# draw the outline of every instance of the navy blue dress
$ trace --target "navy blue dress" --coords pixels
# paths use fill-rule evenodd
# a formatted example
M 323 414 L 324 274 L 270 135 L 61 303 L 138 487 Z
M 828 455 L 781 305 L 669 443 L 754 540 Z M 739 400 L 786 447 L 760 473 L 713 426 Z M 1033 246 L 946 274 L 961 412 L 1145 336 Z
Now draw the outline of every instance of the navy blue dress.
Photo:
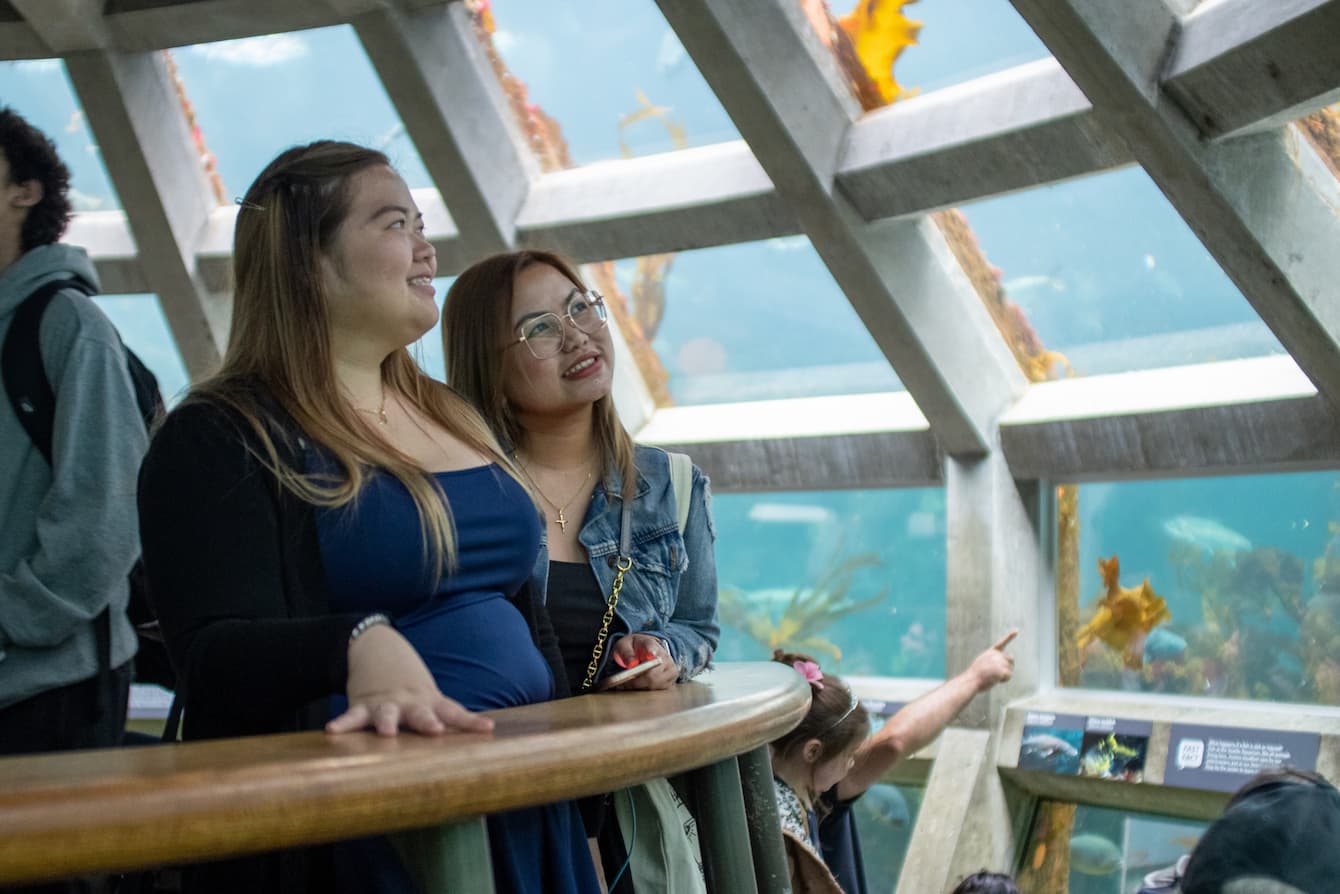
M 383 612 L 416 649 L 444 694 L 472 710 L 490 710 L 547 701 L 553 697 L 554 679 L 521 614 L 508 600 L 527 580 L 539 549 L 540 519 L 524 489 L 495 465 L 435 474 L 451 506 L 457 542 L 456 567 L 436 581 L 428 569 L 418 515 L 409 492 L 392 475 L 374 474 L 356 500 L 336 510 L 318 510 L 319 541 L 333 610 L 344 612 Z M 499 894 L 591 894 L 599 890 L 580 818 L 570 802 L 490 816 L 487 821 L 496 887 Z M 406 892 L 417 890 L 385 838 L 350 842 L 337 848 L 337 874 L 349 891 Z M 332 700 L 332 716 L 345 710 L 344 698 Z

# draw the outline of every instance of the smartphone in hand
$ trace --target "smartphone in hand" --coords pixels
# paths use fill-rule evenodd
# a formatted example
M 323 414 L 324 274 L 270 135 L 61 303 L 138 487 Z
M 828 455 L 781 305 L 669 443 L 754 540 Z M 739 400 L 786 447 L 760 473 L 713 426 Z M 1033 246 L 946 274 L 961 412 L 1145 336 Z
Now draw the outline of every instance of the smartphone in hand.
M 630 668 L 621 671 L 602 680 L 599 688 L 603 691 L 620 685 L 636 678 L 648 672 L 662 662 L 661 657 L 652 657 Z

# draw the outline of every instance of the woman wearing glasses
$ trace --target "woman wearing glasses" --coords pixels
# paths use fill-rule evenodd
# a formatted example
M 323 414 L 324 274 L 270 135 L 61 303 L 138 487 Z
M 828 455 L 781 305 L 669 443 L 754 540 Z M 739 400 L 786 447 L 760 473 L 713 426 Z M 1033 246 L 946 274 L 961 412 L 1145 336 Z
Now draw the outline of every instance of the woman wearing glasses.
M 587 288 L 569 261 L 548 252 L 524 251 L 492 256 L 463 271 L 446 294 L 443 335 L 449 384 L 477 406 L 541 497 L 546 523 L 543 547 L 532 579 L 544 593 L 574 694 L 593 689 L 614 672 L 660 658 L 652 669 L 616 688 L 662 689 L 693 676 L 708 666 L 718 640 L 716 572 L 708 479 L 695 467 L 680 480 L 687 507 L 679 506 L 667 452 L 634 444 L 616 415 L 612 394 L 613 350 L 603 298 Z

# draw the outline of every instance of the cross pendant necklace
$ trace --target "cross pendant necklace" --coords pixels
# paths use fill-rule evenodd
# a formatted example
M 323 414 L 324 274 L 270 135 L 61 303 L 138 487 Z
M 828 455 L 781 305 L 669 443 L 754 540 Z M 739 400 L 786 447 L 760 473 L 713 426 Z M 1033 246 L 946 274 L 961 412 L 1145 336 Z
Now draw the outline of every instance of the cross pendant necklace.
M 567 500 L 563 502 L 561 506 L 548 497 L 539 486 L 535 478 L 527 473 L 538 492 L 547 504 L 556 510 L 556 516 L 552 521 L 558 524 L 562 533 L 566 533 L 566 526 L 568 521 L 565 515 L 565 511 L 583 491 L 592 476 L 589 466 L 586 474 L 579 486 Z

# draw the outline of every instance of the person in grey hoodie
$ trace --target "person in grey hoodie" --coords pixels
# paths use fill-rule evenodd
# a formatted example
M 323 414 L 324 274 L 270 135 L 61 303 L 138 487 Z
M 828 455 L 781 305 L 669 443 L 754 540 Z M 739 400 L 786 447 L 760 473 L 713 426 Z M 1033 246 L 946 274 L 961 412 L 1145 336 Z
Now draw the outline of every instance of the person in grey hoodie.
M 119 745 L 137 637 L 125 614 L 129 593 L 127 576 L 139 553 L 135 481 L 148 442 L 118 333 L 89 296 L 69 287 L 56 293 L 41 319 L 38 348 L 56 399 L 51 463 L 35 447 L 7 398 L 0 399 L 0 755 Z M 92 262 L 81 248 L 57 243 L 70 220 L 69 173 L 49 139 L 8 108 L 0 107 L 0 344 L 7 335 L 17 307 L 41 286 L 56 280 L 78 279 L 95 292 L 99 283 Z

